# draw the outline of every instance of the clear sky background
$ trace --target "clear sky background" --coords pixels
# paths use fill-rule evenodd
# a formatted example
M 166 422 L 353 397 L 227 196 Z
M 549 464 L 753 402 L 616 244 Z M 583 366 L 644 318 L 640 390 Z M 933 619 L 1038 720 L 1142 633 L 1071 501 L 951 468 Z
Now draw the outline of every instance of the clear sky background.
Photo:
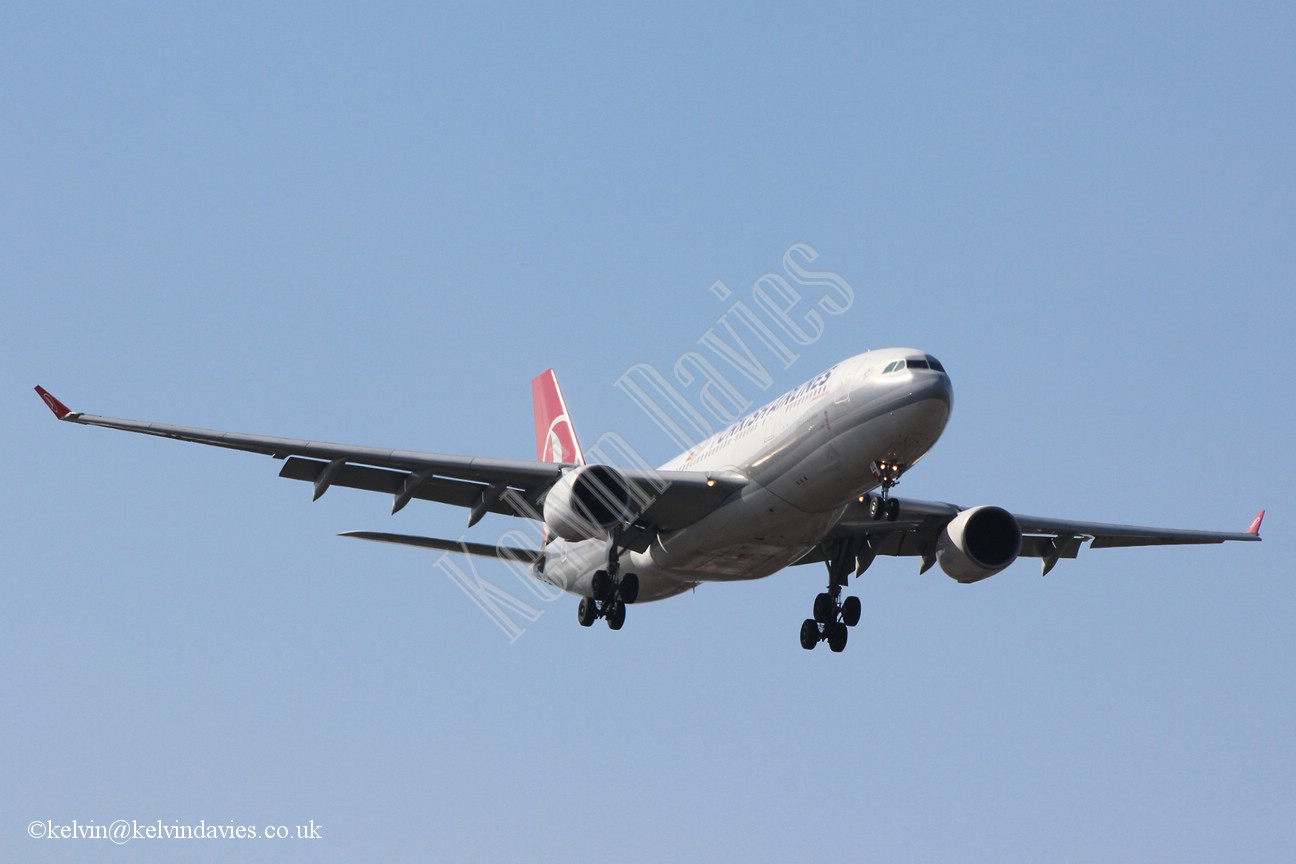
M 847 4 L 485 5 L 430 11 L 420 5 L 11 4 L 0 13 L 0 345 L 4 447 L 0 858 L 17 861 L 571 860 L 1286 861 L 1296 855 L 1296 660 L 1291 549 L 1296 203 L 1293 81 L 1296 16 L 1290 4 L 907 4 L 904 11 Z M 674 455 L 672 443 L 613 382 L 634 362 L 665 370 L 798 241 L 854 286 L 856 302 L 763 391 L 744 384 L 755 405 L 868 347 L 918 345 L 950 368 L 957 406 L 943 440 L 896 493 L 1082 519 L 1239 530 L 1267 506 L 1266 543 L 1162 550 L 1086 550 L 1042 580 L 1032 560 L 972 587 L 888 558 L 852 584 L 866 610 L 845 654 L 801 650 L 796 634 L 826 576 L 819 565 L 632 609 L 623 632 L 577 627 L 573 596 L 548 603 L 512 642 L 435 567 L 436 553 L 337 539 L 348 528 L 460 536 L 464 512 L 418 501 L 393 518 L 385 497 L 338 488 L 317 503 L 270 458 L 56 423 L 30 389 L 39 382 L 80 411 L 243 431 L 512 459 L 534 455 L 529 378 L 554 365 L 583 438 L 617 431 L 656 462 Z M 30 840 L 29 821 L 323 825 L 320 841 L 60 841 Z M 490 518 L 468 536 L 489 543 L 511 524 Z M 483 574 L 527 598 L 507 570 L 483 564 Z

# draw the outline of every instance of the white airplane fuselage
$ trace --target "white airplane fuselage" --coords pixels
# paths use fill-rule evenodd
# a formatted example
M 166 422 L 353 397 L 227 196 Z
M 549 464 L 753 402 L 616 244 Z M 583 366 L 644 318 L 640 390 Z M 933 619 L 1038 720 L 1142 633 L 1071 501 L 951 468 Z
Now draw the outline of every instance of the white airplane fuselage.
M 662 465 L 660 470 L 712 471 L 741 474 L 748 482 L 711 513 L 688 527 L 659 535 L 647 549 L 622 555 L 621 570 L 639 575 L 638 602 L 663 599 L 685 592 L 700 583 L 763 578 L 799 560 L 814 548 L 835 525 L 849 505 L 882 484 L 878 466 L 898 466 L 901 473 L 919 461 L 942 435 L 952 408 L 952 385 L 942 368 L 913 368 L 883 371 L 898 360 L 918 360 L 928 366 L 935 360 L 917 349 L 896 348 L 866 352 L 839 363 Z M 570 542 L 556 538 L 545 546 L 545 564 L 539 577 L 573 594 L 589 596 L 594 572 L 606 566 L 607 542 L 601 539 Z

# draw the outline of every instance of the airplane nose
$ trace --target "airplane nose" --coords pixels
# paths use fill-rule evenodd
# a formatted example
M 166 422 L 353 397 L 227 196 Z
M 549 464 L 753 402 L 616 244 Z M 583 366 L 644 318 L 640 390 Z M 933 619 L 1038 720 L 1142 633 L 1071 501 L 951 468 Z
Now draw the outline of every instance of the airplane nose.
M 947 409 L 952 409 L 953 398 L 952 383 L 946 373 L 938 373 L 927 377 L 929 378 L 920 388 L 921 392 L 927 398 L 943 402 Z

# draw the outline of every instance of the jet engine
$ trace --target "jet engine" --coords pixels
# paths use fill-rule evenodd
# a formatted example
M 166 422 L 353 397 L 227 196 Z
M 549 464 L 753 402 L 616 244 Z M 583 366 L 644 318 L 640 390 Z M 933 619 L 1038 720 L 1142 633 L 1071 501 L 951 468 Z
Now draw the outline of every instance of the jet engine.
M 978 506 L 962 511 L 944 527 L 937 545 L 937 560 L 946 574 L 960 583 L 973 583 L 992 576 L 1011 565 L 1020 553 L 1022 545 L 1021 529 L 1013 515 L 1004 509 L 993 506 Z
M 548 492 L 543 505 L 544 523 L 551 532 L 566 540 L 573 541 L 606 537 L 610 529 L 626 520 L 629 515 L 631 498 L 627 482 L 615 469 L 601 465 L 579 467 L 564 473 L 562 477 Z

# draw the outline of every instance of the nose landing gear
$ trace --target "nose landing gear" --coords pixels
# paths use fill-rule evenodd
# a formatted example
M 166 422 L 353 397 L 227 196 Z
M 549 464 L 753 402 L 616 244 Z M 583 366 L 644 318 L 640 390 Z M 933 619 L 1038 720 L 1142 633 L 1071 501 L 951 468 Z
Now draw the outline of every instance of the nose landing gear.
M 881 481 L 881 492 L 879 496 L 872 496 L 869 500 L 869 517 L 876 521 L 884 520 L 891 521 L 896 521 L 899 514 L 899 501 L 890 498 L 890 491 L 897 483 L 906 466 L 885 461 L 873 463 L 870 467 L 873 475 Z

